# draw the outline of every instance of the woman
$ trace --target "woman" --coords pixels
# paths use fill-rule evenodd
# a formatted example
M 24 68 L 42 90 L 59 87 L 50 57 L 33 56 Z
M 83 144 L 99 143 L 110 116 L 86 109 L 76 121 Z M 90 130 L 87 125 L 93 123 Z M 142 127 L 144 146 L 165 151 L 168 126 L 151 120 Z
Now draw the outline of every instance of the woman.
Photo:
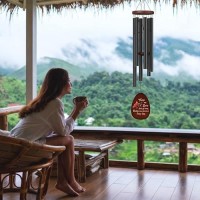
M 21 119 L 17 125 L 11 130 L 11 135 L 15 137 L 24 138 L 28 140 L 51 145 L 64 145 L 67 149 L 58 156 L 58 169 L 57 182 L 55 187 L 60 190 L 73 196 L 77 196 L 86 190 L 78 184 L 75 178 L 74 173 L 74 163 L 75 159 L 74 154 L 74 139 L 70 134 L 74 127 L 74 122 L 82 110 L 86 108 L 88 104 L 87 99 L 80 102 L 76 102 L 72 111 L 68 118 L 65 119 L 64 112 L 63 104 L 60 99 L 65 95 L 71 93 L 71 83 L 67 71 L 63 69 L 59 68 L 53 68 L 48 71 L 45 78 L 39 93 L 37 97 L 34 99 L 19 112 L 19 116 Z

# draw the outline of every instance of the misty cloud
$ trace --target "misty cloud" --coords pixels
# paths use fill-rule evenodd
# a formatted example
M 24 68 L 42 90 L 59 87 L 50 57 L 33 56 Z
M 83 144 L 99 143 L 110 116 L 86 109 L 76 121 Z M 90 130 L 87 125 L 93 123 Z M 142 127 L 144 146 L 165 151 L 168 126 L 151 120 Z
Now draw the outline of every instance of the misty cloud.
M 65 56 L 64 60 L 65 60 L 76 65 L 82 66 L 83 67 L 89 65 L 91 66 L 94 65 L 94 67 L 105 69 L 109 71 L 113 71 L 117 70 L 126 72 L 130 71 L 132 64 L 132 60 L 126 58 L 118 55 L 116 52 L 116 48 L 118 47 L 118 38 L 114 39 L 116 40 L 102 40 L 82 39 L 78 41 L 76 41 L 76 46 L 74 43 L 68 44 L 67 44 L 65 48 L 62 49 L 63 55 Z
M 198 81 L 200 80 L 200 57 L 192 56 L 182 52 L 182 57 L 181 59 L 177 61 L 176 65 L 173 65 L 173 66 L 165 64 L 156 59 L 154 59 L 154 68 L 156 73 L 164 73 L 170 76 L 178 76 L 180 73 L 181 75 L 185 74 L 185 76 L 191 76 Z
M 132 9 L 136 5 L 131 3 L 131 5 L 125 5 L 109 11 L 102 10 L 97 13 L 91 10 L 83 11 L 69 11 L 60 14 L 54 13 L 47 15 L 38 15 L 37 52 L 38 62 L 45 62 L 45 57 L 52 57 L 62 59 L 73 64 L 83 67 L 87 65 L 91 65 L 99 68 L 103 68 L 109 71 L 117 70 L 125 72 L 132 72 L 132 41 L 129 40 L 132 36 Z M 187 10 L 181 9 L 176 13 L 174 13 L 170 4 L 160 8 L 158 3 L 158 7 L 150 5 L 150 7 L 155 8 L 154 21 L 154 52 L 154 66 L 155 72 L 160 71 L 167 74 L 172 75 L 178 74 L 182 72 L 188 73 L 197 78 L 199 77 L 199 70 L 200 62 L 199 58 L 200 46 L 200 29 L 194 28 L 198 25 L 199 15 L 194 9 Z M 0 13 L 0 43 L 1 47 L 0 54 L 0 66 L 6 67 L 19 68 L 25 65 L 26 60 L 25 43 L 26 34 L 25 25 L 25 11 L 19 10 L 18 15 L 14 15 L 10 23 L 5 13 Z

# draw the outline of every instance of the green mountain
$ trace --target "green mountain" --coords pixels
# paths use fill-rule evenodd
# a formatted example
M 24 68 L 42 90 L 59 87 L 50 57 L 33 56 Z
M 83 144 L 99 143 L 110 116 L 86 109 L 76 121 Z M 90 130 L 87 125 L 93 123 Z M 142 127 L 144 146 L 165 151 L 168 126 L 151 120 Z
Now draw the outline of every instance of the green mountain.
M 40 82 L 43 80 L 46 73 L 49 69 L 56 67 L 60 67 L 65 69 L 69 72 L 70 76 L 70 78 L 72 81 L 81 79 L 88 76 L 88 75 L 98 70 L 93 67 L 94 66 L 81 67 L 74 65 L 68 62 L 57 58 L 45 57 L 37 64 L 37 72 L 38 82 Z M 11 73 L 6 76 L 8 76 L 16 78 L 16 79 L 25 80 L 26 74 L 26 70 L 25 66 L 18 70 Z
M 1 66 L 0 67 L 0 76 L 3 76 L 14 72 L 15 70 L 13 68 L 9 68 Z

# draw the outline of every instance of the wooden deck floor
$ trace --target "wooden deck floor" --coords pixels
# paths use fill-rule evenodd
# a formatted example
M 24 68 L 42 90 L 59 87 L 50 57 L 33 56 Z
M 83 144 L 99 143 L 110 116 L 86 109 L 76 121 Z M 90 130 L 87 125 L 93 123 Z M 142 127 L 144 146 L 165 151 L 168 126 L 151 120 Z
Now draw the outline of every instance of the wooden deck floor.
M 59 191 L 54 188 L 55 182 L 56 182 L 55 178 L 51 178 L 48 192 L 46 196 L 46 200 L 89 200 L 200 200 L 200 173 L 194 172 L 181 173 L 174 171 L 143 170 L 139 172 L 137 169 L 119 168 L 115 168 L 111 167 L 107 170 L 101 170 L 98 172 L 87 178 L 87 182 L 82 184 L 87 190 L 78 197 L 70 197 Z M 4 200 L 15 200 L 19 199 L 18 194 L 4 194 Z M 35 199 L 35 195 L 28 195 L 27 200 L 31 200 Z

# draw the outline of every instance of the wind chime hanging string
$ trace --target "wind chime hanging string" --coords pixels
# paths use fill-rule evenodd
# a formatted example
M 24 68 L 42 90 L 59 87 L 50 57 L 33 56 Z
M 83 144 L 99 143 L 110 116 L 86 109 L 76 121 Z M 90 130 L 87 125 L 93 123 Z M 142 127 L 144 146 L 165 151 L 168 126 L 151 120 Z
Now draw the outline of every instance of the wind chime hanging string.
M 133 16 L 134 14 L 133 21 L 133 87 L 136 87 L 137 77 L 137 72 L 139 67 L 139 76 L 138 78 L 140 82 L 143 80 L 143 69 L 147 69 L 147 76 L 151 76 L 151 72 L 153 72 L 153 19 L 152 15 L 154 14 L 154 11 L 143 9 L 139 10 L 136 10 L 132 11 Z

